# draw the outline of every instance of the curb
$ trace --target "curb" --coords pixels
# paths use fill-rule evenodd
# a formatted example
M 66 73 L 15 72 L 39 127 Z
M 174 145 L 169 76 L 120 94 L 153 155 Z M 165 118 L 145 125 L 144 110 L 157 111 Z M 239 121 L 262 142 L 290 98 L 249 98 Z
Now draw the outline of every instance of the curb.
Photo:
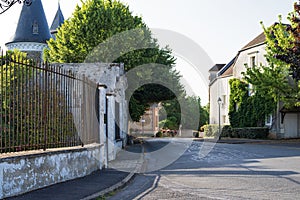
M 128 174 L 124 179 L 117 183 L 111 186 L 110 187 L 93 194 L 79 200 L 92 200 L 105 195 L 116 190 L 125 186 L 129 181 L 133 179 L 137 172 L 142 168 L 143 164 L 143 162 L 140 162 L 133 171 Z M 140 159 L 140 161 L 143 161 L 144 155 L 144 148 L 142 145 L 142 151 L 143 153 Z
M 95 199 L 97 198 L 105 195 L 122 187 L 127 183 L 134 177 L 136 173 L 135 172 L 131 172 L 130 174 L 121 181 L 112 186 L 97 193 L 91 195 L 80 200 L 90 200 Z
M 270 143 L 273 141 L 269 140 L 253 139 L 224 139 L 218 140 L 220 139 L 209 139 L 198 138 L 194 139 L 194 141 L 207 142 L 217 143 L 226 144 L 256 144 L 268 142 Z
M 300 144 L 300 139 L 280 139 L 276 140 L 264 139 L 234 139 L 236 138 L 228 139 L 214 140 L 199 138 L 195 138 L 194 141 L 199 142 L 197 141 L 204 142 L 209 142 L 225 144 Z

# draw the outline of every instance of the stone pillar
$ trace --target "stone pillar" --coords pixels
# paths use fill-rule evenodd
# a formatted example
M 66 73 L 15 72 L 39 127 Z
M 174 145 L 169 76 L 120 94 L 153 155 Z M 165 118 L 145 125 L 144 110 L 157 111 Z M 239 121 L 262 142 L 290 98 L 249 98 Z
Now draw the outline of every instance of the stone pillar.
M 127 134 L 128 124 L 127 111 L 127 107 L 126 100 L 123 99 L 120 103 L 120 124 L 121 134 L 121 138 L 123 142 L 122 141 L 122 146 L 124 149 L 127 143 Z
M 115 158 L 116 157 L 114 148 L 115 144 L 115 105 L 115 95 L 112 93 L 108 93 L 106 94 L 107 102 L 107 125 L 106 123 L 107 129 L 107 141 L 108 161 L 114 160 Z
M 99 118 L 99 145 L 100 143 L 99 168 L 102 169 L 104 165 L 106 169 L 108 165 L 107 160 L 107 146 L 106 139 L 107 141 L 106 134 L 106 126 L 104 120 L 105 122 L 106 105 L 106 85 L 98 85 L 99 95 Z

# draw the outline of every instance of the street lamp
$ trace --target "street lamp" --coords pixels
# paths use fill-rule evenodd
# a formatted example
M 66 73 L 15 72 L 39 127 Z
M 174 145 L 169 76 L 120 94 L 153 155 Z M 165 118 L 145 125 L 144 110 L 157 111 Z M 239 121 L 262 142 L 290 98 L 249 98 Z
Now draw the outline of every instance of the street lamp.
M 219 141 L 221 138 L 221 107 L 222 101 L 220 97 L 219 97 L 217 101 L 218 102 L 219 114 Z

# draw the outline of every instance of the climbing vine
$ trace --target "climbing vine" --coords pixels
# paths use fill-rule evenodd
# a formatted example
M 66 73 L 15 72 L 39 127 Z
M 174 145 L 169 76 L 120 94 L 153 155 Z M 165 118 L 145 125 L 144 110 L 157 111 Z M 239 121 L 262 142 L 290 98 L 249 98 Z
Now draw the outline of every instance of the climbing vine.
M 265 123 L 265 117 L 274 112 L 276 106 L 276 102 L 274 98 L 269 94 L 259 90 L 255 90 L 255 93 L 249 97 L 249 85 L 245 81 L 238 79 L 231 79 L 229 83 L 230 83 L 230 88 L 231 92 L 230 96 L 229 117 L 232 127 L 263 127 Z

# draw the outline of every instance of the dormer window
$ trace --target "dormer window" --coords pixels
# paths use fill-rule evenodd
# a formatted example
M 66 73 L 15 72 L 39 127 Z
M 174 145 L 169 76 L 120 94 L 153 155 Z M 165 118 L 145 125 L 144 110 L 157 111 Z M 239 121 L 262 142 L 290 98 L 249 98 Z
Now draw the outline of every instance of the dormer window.
M 32 33 L 35 34 L 39 34 L 39 29 L 37 21 L 36 20 L 33 22 L 32 29 Z

